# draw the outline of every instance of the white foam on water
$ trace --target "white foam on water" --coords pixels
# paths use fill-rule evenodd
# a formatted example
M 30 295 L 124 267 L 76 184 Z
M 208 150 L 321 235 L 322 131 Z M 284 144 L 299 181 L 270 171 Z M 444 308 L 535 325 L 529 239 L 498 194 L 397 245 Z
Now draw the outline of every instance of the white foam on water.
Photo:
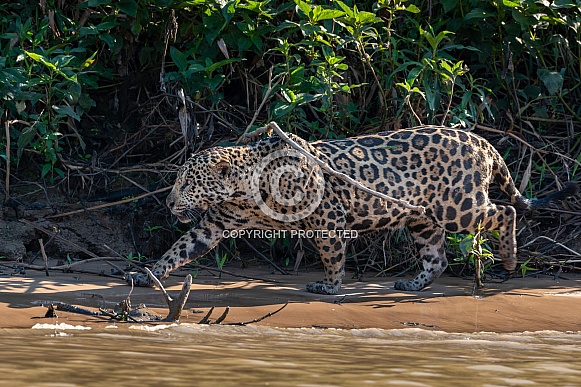
M 31 327 L 31 329 L 40 329 L 61 330 L 91 330 L 91 327 L 84 326 L 78 325 L 72 325 L 64 323 L 52 324 L 42 323 L 44 324 L 38 323 Z

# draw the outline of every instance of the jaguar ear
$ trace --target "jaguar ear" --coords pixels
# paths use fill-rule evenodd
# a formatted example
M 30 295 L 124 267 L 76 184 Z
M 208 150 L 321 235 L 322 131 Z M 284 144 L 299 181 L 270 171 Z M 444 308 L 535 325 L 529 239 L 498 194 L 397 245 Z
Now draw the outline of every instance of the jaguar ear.
M 222 177 L 226 177 L 229 173 L 231 169 L 231 167 L 229 163 L 225 161 L 222 161 L 216 164 L 217 171 L 218 170 Z

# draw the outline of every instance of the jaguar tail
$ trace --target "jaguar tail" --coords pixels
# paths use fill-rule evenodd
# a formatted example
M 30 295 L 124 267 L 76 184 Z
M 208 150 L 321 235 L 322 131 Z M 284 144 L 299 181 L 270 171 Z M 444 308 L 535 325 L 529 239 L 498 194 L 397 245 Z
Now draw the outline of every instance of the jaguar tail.
M 579 195 L 581 182 L 570 182 L 562 189 L 554 192 L 540 199 L 529 199 L 524 196 L 518 191 L 507 167 L 504 161 L 498 152 L 495 152 L 496 158 L 493 163 L 493 174 L 501 189 L 505 194 L 509 196 L 513 205 L 520 208 L 529 210 L 534 209 L 547 208 L 552 203 Z

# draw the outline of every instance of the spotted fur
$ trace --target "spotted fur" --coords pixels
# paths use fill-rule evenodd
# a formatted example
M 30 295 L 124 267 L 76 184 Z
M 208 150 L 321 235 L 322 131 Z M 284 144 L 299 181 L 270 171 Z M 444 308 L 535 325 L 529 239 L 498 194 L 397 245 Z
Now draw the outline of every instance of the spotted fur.
M 516 266 L 516 212 L 514 207 L 535 208 L 578 194 L 577 185 L 571 185 L 540 200 L 529 200 L 519 193 L 501 156 L 490 143 L 473 133 L 442 127 L 421 127 L 345 139 L 307 142 L 292 136 L 301 146 L 336 170 L 355 178 L 368 187 L 385 194 L 425 208 L 425 213 L 409 210 L 398 204 L 383 201 L 328 173 L 313 174 L 313 167 L 304 160 L 282 157 L 273 160 L 262 172 L 259 182 L 259 197 L 253 194 L 252 175 L 261 161 L 276 151 L 291 149 L 277 135 L 246 146 L 210 148 L 191 157 L 180 170 L 175 184 L 167 199 L 167 206 L 180 220 L 186 222 L 202 213 L 201 220 L 175 243 L 154 266 L 152 272 L 159 278 L 166 278 L 171 271 L 209 252 L 224 237 L 224 230 L 259 229 L 280 230 L 356 230 L 360 232 L 401 228 L 407 226 L 413 236 L 423 263 L 423 269 L 413 280 L 400 280 L 395 283 L 395 289 L 413 291 L 424 288 L 440 276 L 447 266 L 444 244 L 446 232 L 474 233 L 480 225 L 486 230 L 500 230 L 499 254 L 506 269 L 513 270 Z M 346 240 L 340 236 L 314 238 L 324 266 L 324 280 L 307 285 L 307 290 L 314 293 L 335 294 L 339 291 L 344 271 Z M 489 184 L 494 180 L 514 205 L 500 205 L 490 202 L 488 194 Z M 307 217 L 294 216 L 316 199 L 318 187 L 324 189 L 322 201 Z M 262 201 L 282 215 L 278 220 L 268 216 L 258 204 Z M 132 280 L 138 285 L 152 285 L 148 276 L 133 274 Z M 282 200 L 274 200 L 271 183 L 275 180 Z M 298 191 L 304 199 L 298 203 L 292 201 Z M 274 170 L 286 167 L 284 174 L 275 176 Z

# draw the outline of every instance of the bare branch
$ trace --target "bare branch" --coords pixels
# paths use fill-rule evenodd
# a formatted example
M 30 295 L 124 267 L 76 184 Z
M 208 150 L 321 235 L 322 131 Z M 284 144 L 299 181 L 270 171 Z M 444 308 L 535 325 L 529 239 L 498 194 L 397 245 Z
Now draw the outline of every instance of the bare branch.
M 245 136 L 246 138 L 249 135 L 255 136 L 260 133 L 266 133 L 272 130 L 286 143 L 309 159 L 310 161 L 315 163 L 324 170 L 330 174 L 353 185 L 362 191 L 390 202 L 401 205 L 408 209 L 418 211 L 422 214 L 425 213 L 425 207 L 413 205 L 406 201 L 394 198 L 371 189 L 364 186 L 356 180 L 345 174 L 337 171 L 321 160 L 308 152 L 283 132 L 276 122 L 271 122 L 265 127 L 260 128 L 253 132 Z

